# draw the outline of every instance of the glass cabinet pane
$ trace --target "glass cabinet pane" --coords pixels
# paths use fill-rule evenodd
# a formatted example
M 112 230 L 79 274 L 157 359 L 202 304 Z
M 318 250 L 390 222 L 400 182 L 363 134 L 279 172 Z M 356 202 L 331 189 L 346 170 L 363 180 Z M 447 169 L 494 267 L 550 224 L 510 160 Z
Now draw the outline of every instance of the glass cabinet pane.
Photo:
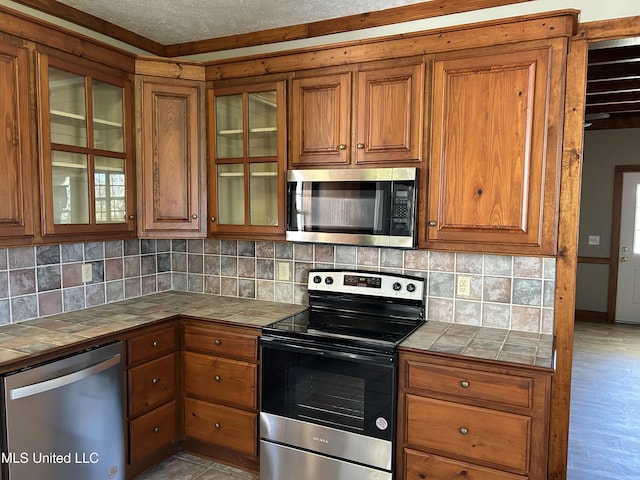
M 92 80 L 92 86 L 93 108 L 93 136 L 94 148 L 118 152 L 124 152 L 123 104 L 123 89 L 119 87 L 98 81 Z
M 240 225 L 245 223 L 245 217 L 244 212 L 245 206 L 244 199 L 245 195 L 244 190 L 244 164 L 225 164 L 217 166 L 218 184 L 218 223 L 223 224 L 233 224 Z
M 274 157 L 278 155 L 277 146 L 277 95 L 275 91 L 268 91 L 266 92 L 252 93 L 248 94 L 249 122 L 249 157 Z
M 49 67 L 49 90 L 51 142 L 60 144 L 87 147 L 86 101 L 85 84 L 85 77 Z
M 123 159 L 96 156 L 94 162 L 94 179 L 95 199 L 96 223 L 122 223 L 126 222 L 125 182 L 125 163 Z
M 66 152 L 52 151 L 52 172 L 54 224 L 89 224 L 89 205 L 88 160 L 86 155 Z
M 244 156 L 243 133 L 243 117 L 242 94 L 217 97 L 215 100 L 216 124 L 216 158 L 241 158 Z
M 265 225 L 276 226 L 278 223 L 278 171 L 276 162 L 270 162 L 268 163 L 253 163 L 249 165 L 250 179 L 250 223 L 253 225 Z

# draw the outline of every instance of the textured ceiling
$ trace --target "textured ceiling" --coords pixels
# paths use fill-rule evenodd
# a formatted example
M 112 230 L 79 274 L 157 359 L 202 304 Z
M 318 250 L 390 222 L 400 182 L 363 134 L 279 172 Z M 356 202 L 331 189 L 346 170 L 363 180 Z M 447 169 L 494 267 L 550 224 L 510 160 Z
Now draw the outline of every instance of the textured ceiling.
M 169 45 L 227 36 L 302 24 L 424 2 L 426 0 L 100 0 L 57 0 L 62 3 L 87 13 L 162 44 Z

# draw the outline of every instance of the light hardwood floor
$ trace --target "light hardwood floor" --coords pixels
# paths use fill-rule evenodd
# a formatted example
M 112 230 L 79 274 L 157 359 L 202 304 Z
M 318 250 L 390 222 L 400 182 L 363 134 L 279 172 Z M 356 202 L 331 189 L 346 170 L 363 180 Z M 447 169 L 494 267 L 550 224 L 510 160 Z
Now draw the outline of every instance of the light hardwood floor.
M 640 325 L 584 323 L 579 321 L 575 326 L 568 465 L 567 480 L 640 480 Z

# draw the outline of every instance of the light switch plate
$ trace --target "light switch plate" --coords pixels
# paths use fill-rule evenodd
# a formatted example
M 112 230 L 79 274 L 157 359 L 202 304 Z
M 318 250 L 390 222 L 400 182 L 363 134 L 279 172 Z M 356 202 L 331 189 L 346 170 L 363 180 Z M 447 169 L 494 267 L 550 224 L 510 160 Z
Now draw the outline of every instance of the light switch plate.
M 289 268 L 289 263 L 287 262 L 278 262 L 278 280 L 284 281 L 288 281 L 290 273 Z
M 588 238 L 588 245 L 594 245 L 596 246 L 600 244 L 600 236 L 598 235 L 589 235 Z

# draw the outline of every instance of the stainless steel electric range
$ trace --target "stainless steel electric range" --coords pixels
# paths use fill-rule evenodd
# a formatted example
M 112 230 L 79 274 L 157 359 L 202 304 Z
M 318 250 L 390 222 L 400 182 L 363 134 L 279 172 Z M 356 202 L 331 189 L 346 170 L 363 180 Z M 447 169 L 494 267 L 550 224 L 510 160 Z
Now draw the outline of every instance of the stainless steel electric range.
M 424 322 L 424 278 L 385 273 L 335 270 L 311 270 L 308 277 L 309 307 L 306 311 L 263 328 L 261 339 L 262 393 L 260 419 L 260 480 L 280 480 L 294 478 L 310 480 L 393 480 L 396 425 L 397 363 L 397 346 Z

